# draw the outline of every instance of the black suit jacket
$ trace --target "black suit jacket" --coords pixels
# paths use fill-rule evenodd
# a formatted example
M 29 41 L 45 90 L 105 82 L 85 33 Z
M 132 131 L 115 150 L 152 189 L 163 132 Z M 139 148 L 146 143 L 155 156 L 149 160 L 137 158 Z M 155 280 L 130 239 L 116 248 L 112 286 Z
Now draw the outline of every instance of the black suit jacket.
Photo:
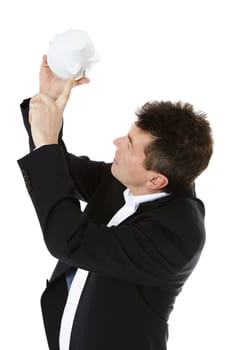
M 77 157 L 67 152 L 60 133 L 59 145 L 43 146 L 18 160 L 30 195 L 39 219 L 45 242 L 51 254 L 59 260 L 42 296 L 41 301 L 45 328 L 50 350 L 59 350 L 59 335 L 60 323 L 67 296 L 65 276 L 74 269 L 80 268 L 90 271 L 76 313 L 71 336 L 70 350 L 165 350 L 168 334 L 168 319 L 176 297 L 197 263 L 205 241 L 204 218 L 204 207 L 193 191 L 173 194 L 167 197 L 140 205 L 136 212 L 118 226 L 108 227 L 106 225 L 113 215 L 124 204 L 123 193 L 125 187 L 112 176 L 110 164 L 91 161 L 86 157 Z M 28 99 L 21 105 L 25 125 L 29 133 L 30 144 L 33 149 L 33 143 L 28 122 Z M 89 203 L 83 213 L 80 209 L 79 198 Z

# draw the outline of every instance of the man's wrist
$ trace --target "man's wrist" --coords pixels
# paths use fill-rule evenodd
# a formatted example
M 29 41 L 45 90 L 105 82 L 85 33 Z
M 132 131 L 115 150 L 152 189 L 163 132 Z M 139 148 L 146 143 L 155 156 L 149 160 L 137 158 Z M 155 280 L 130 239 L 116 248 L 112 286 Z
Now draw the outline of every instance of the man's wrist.
M 52 140 L 48 141 L 50 140 L 46 141 L 42 141 L 40 143 L 40 141 L 35 143 L 35 146 L 38 147 L 41 145 L 47 145 L 54 144 L 58 144 L 58 143 L 57 139 L 56 141 Z
M 58 144 L 58 138 L 56 137 L 52 138 L 40 137 L 36 137 L 33 139 L 35 139 L 34 141 L 35 147 L 39 147 L 39 146 L 43 145 Z

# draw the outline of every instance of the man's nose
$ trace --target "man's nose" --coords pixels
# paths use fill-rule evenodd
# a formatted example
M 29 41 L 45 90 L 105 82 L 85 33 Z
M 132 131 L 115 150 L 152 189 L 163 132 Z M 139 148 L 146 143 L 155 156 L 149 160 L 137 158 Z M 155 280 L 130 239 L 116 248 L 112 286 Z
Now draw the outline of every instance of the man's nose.
M 121 143 L 122 137 L 120 137 L 115 139 L 114 138 L 113 142 L 116 147 L 119 147 Z

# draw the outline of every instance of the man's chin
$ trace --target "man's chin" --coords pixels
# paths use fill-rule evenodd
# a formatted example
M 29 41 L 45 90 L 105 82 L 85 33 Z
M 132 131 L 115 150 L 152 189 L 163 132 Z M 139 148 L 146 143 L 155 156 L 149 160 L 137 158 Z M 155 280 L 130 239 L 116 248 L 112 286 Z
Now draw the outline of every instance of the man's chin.
M 115 163 L 113 162 L 111 166 L 111 172 L 113 176 L 117 178 L 116 176 L 115 167 Z
M 112 175 L 119 181 L 121 182 L 121 181 L 117 173 L 116 168 L 117 164 L 114 162 L 113 164 L 112 162 L 111 171 Z
M 123 186 L 127 187 L 127 185 L 123 182 L 121 177 L 119 175 L 116 169 L 117 165 L 113 163 L 111 167 L 111 172 L 114 178 L 120 182 Z

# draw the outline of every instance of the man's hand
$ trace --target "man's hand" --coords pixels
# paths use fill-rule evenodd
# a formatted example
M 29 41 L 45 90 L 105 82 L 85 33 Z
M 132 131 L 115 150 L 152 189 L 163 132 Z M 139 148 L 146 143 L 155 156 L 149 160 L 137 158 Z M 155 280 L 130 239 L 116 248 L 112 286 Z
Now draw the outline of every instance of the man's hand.
M 47 61 L 47 57 L 48 56 L 44 55 L 42 61 L 42 63 L 40 69 L 40 73 L 39 77 L 40 81 L 40 87 L 39 89 L 40 93 L 48 95 L 48 96 L 54 100 L 55 100 L 59 97 L 63 90 L 66 83 L 66 80 L 64 80 L 58 77 L 53 73 L 48 65 Z M 82 84 L 89 83 L 89 79 L 85 77 L 78 80 L 73 80 L 73 84 L 72 87 L 74 87 Z
M 33 140 L 36 147 L 42 144 L 57 144 L 59 134 L 62 124 L 63 113 L 70 96 L 74 81 L 73 77 L 66 82 L 59 96 L 55 101 L 49 96 L 43 93 L 37 95 L 31 99 L 31 108 L 29 114 L 29 121 L 31 125 L 31 129 Z

